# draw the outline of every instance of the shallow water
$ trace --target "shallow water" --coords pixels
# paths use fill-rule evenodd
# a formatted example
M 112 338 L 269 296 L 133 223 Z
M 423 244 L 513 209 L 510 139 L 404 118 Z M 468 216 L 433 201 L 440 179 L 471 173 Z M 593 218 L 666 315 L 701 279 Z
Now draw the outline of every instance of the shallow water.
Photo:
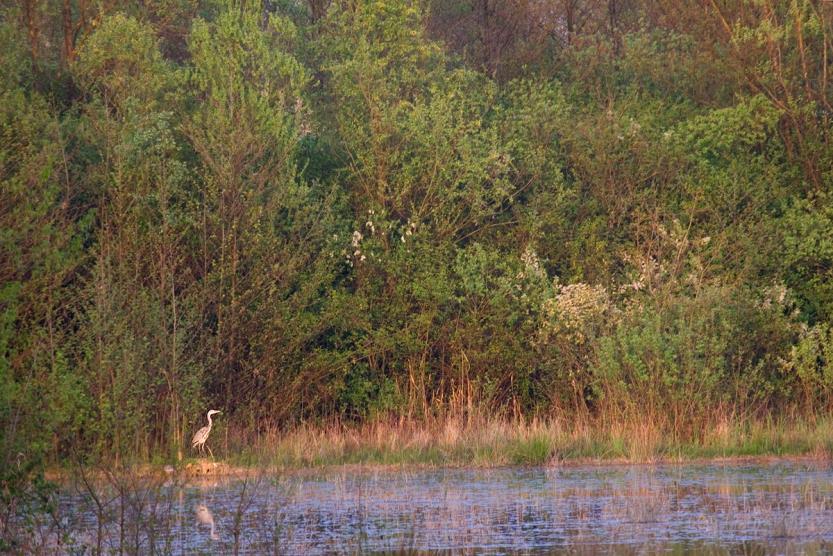
M 813 551 L 829 553 L 833 547 L 833 467 L 825 463 L 782 462 L 771 464 L 737 465 L 590 466 L 586 467 L 354 471 L 194 483 L 127 481 L 97 490 L 100 511 L 85 486 L 67 487 L 60 497 L 65 529 L 73 531 L 61 550 L 81 552 L 100 543 L 105 551 L 121 546 L 136 552 L 188 553 L 227 554 L 238 548 L 241 553 L 319 554 L 388 551 L 442 551 L 476 553 L 535 553 L 566 549 L 591 553 L 602 551 L 651 552 L 670 550 L 700 550 L 783 553 Z

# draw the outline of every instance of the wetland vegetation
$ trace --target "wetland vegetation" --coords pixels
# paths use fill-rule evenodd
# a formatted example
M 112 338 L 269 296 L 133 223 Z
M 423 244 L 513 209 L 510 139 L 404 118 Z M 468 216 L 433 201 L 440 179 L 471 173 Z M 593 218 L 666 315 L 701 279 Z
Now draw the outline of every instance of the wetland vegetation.
M 45 480 L 47 469 L 69 474 L 102 466 L 129 475 L 137 464 L 171 465 L 178 474 L 189 461 L 189 440 L 210 408 L 222 410 L 207 444 L 217 458 L 232 465 L 290 469 L 351 464 L 496 467 L 592 460 L 649 462 L 774 455 L 828 459 L 833 449 L 833 144 L 833 3 L 817 0 L 383 0 L 18 0 L 0 5 L 0 493 L 0 550 L 20 547 L 20 518 L 54 510 L 55 487 Z

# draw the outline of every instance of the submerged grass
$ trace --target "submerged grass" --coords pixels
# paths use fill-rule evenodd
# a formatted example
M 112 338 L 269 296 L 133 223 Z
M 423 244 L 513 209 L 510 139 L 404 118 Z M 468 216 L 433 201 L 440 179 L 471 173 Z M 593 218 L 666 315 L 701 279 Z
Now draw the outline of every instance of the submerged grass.
M 290 431 L 268 433 L 255 438 L 245 438 L 231 433 L 225 450 L 234 464 L 293 468 L 357 465 L 403 466 L 410 465 L 437 466 L 469 466 L 540 465 L 575 462 L 618 462 L 641 463 L 751 457 L 805 457 L 828 458 L 833 452 L 833 421 L 725 421 L 682 438 L 646 424 L 605 426 L 593 423 L 555 420 L 511 421 L 492 419 L 469 419 L 448 418 L 441 421 L 421 422 L 382 421 L 361 425 L 300 426 Z

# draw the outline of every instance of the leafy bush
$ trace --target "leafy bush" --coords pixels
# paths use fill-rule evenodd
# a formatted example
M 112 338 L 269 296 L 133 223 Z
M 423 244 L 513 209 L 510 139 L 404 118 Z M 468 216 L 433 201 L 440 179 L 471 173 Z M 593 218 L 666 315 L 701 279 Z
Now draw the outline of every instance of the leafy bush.
M 817 325 L 803 331 L 799 340 L 792 348 L 789 358 L 786 363 L 787 380 L 794 386 L 798 400 L 803 404 L 803 409 L 810 415 L 829 411 L 833 402 L 833 329 L 825 323 Z
M 611 333 L 600 338 L 598 356 L 593 371 L 602 407 L 607 411 L 635 420 L 647 417 L 659 422 L 670 421 L 675 431 L 688 430 L 710 420 L 718 408 L 728 411 L 743 411 L 764 406 L 774 408 L 789 399 L 789 384 L 783 378 L 780 361 L 787 355 L 794 336 L 795 326 L 780 304 L 763 304 L 747 291 L 713 286 L 692 297 L 675 298 L 669 306 L 658 307 L 647 304 L 624 317 Z

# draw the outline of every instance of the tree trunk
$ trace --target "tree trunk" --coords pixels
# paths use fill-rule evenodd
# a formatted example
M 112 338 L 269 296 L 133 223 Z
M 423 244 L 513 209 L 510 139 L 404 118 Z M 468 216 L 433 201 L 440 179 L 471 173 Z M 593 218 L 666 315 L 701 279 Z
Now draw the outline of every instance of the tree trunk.
M 38 20 L 36 0 L 23 0 L 22 5 L 23 15 L 25 22 L 33 65 L 37 66 L 39 59 L 39 47 L 38 47 L 40 31 Z
M 64 63 L 67 64 L 73 60 L 74 48 L 72 14 L 72 8 L 70 0 L 63 0 L 62 9 L 62 22 L 63 30 L 64 52 Z

